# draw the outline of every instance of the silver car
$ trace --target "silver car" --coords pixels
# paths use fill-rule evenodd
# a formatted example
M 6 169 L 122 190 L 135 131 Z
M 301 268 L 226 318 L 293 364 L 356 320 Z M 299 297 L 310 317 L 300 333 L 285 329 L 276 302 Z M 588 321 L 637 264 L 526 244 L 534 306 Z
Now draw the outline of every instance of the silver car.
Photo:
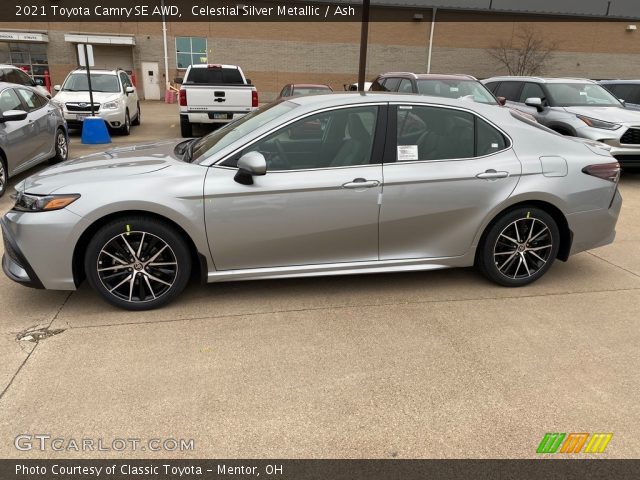
M 534 116 L 538 122 L 560 133 L 602 142 L 609 145 L 611 154 L 624 166 L 640 165 L 640 113 L 624 107 L 620 100 L 593 80 L 565 78 L 509 77 L 494 77 L 482 81 L 495 95 L 505 97 L 508 106 L 518 109 Z
M 46 160 L 62 161 L 67 159 L 68 151 L 68 138 L 67 127 L 61 112 L 56 106 L 52 105 L 48 99 L 29 88 L 10 83 L 0 82 L 0 197 L 4 194 L 10 177 Z
M 268 105 L 202 138 L 170 141 L 113 150 L 65 162 L 31 177 L 17 186 L 15 207 L 1 220 L 5 244 L 4 271 L 13 280 L 39 288 L 74 290 L 84 278 L 108 302 L 133 311 L 158 307 L 180 294 L 192 274 L 207 282 L 423 270 L 476 265 L 486 277 L 504 286 L 523 286 L 541 277 L 557 258 L 564 261 L 572 254 L 612 242 L 621 205 L 618 163 L 596 143 L 582 142 L 555 133 L 503 108 L 458 100 L 411 95 L 346 93 L 301 97 Z

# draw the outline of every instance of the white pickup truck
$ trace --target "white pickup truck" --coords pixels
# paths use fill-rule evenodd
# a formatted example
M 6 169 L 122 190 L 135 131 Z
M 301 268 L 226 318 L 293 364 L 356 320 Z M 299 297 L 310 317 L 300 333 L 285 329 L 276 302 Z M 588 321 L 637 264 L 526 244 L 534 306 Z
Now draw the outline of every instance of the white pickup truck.
M 183 137 L 192 137 L 192 127 L 193 123 L 212 124 L 223 124 L 245 115 L 258 107 L 258 91 L 245 76 L 241 68 L 234 65 L 205 65 L 192 65 L 188 67 L 179 92 L 180 117 L 181 133 Z

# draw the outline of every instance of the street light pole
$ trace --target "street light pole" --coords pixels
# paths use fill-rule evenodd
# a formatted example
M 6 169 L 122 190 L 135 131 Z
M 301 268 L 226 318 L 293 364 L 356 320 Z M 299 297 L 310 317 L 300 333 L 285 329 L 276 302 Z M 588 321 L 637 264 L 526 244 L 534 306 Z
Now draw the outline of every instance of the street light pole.
M 367 52 L 368 44 L 368 32 L 369 20 L 370 0 L 363 0 L 362 12 L 361 27 L 360 53 L 359 62 L 358 87 L 358 91 L 364 91 L 364 86 L 366 71 Z

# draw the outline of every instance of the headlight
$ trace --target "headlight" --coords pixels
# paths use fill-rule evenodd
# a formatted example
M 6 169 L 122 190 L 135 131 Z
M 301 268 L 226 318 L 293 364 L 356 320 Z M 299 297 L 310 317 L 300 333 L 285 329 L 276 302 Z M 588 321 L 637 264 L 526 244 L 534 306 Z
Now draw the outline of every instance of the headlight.
M 621 125 L 587 117 L 586 116 L 576 115 L 578 119 L 579 119 L 589 126 L 594 128 L 610 130 L 615 130 L 621 127 Z
M 108 102 L 102 104 L 101 108 L 105 110 L 114 110 L 119 108 L 120 106 L 120 101 L 118 100 L 114 101 Z
M 28 194 L 23 192 L 19 192 L 12 196 L 15 200 L 14 210 L 26 212 L 33 212 L 50 211 L 62 209 L 81 197 L 79 194 L 42 195 Z

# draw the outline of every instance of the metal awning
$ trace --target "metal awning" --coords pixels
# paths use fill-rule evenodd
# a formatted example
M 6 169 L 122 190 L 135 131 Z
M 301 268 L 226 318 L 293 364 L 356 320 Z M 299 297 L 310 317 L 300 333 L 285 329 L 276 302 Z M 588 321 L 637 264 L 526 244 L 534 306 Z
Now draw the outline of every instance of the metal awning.
M 135 37 L 131 36 L 107 35 L 70 34 L 65 34 L 64 37 L 67 42 L 84 44 L 105 45 L 133 46 L 136 44 Z

